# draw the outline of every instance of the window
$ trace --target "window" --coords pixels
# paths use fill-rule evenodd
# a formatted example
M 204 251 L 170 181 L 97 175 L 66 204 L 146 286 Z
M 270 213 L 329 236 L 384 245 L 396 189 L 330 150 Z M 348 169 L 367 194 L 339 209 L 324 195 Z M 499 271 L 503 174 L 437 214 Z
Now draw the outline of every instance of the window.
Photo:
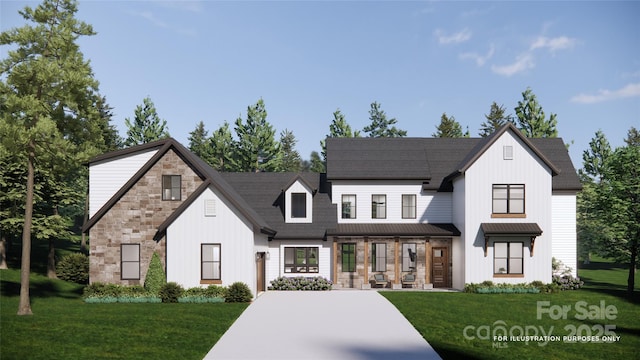
M 506 146 L 503 146 L 503 159 L 506 160 L 513 160 L 513 146 L 508 145 L 504 145 Z
M 372 219 L 382 219 L 386 218 L 386 195 L 372 195 L 372 216 L 371 214 Z
M 221 244 L 201 244 L 201 280 L 221 280 Z
M 386 271 L 386 243 L 373 243 L 372 246 L 371 262 L 372 264 L 372 271 L 379 271 L 381 272 Z
M 416 271 L 416 259 L 417 261 L 416 244 L 414 243 L 402 243 L 402 271 L 407 272 Z
M 356 268 L 355 264 L 356 254 L 355 250 L 357 245 L 354 243 L 341 243 L 342 265 L 342 272 L 355 272 Z
M 124 280 L 130 279 L 131 280 L 140 280 L 140 244 L 121 244 L 121 279 Z
M 494 274 L 523 274 L 523 249 L 524 245 L 523 242 L 494 242 Z
M 285 269 L 285 273 L 319 273 L 318 252 L 318 247 L 285 247 L 285 258 L 284 263 Z
M 342 195 L 342 218 L 345 219 L 355 219 L 356 217 L 356 195 Z
M 178 201 L 181 200 L 181 175 L 162 175 L 162 200 L 174 200 Z
M 402 196 L 402 219 L 416 219 L 416 194 L 406 194 Z
M 524 214 L 525 206 L 525 187 L 522 183 L 518 185 L 493 185 L 493 214 Z
M 306 218 L 306 193 L 291 193 L 291 218 Z

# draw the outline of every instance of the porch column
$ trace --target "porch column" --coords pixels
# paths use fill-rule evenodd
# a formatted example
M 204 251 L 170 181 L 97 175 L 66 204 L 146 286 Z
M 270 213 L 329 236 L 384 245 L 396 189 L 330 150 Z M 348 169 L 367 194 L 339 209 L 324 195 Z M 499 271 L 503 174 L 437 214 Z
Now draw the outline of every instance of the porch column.
M 425 241 L 425 284 L 427 284 L 431 283 L 431 268 L 432 248 L 430 243 L 430 239 L 427 237 Z
M 364 275 L 363 284 L 369 284 L 368 273 L 368 261 L 369 255 L 368 257 L 369 251 L 369 245 L 368 238 L 366 235 L 364 238 Z
M 400 248 L 399 237 L 394 237 L 395 243 L 395 257 L 394 255 L 395 261 L 395 269 L 394 284 L 399 284 L 400 277 L 399 258 L 400 252 Z
M 337 273 L 338 265 L 337 267 L 338 257 L 338 237 L 334 237 L 333 246 L 333 281 L 332 281 L 334 285 L 337 284 Z

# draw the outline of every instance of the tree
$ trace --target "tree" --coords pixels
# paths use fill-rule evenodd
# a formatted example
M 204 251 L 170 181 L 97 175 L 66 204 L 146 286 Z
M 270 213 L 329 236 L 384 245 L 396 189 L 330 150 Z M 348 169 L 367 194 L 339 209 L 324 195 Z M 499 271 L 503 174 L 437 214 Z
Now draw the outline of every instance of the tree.
M 213 151 L 212 147 L 211 142 L 208 138 L 208 132 L 205 128 L 204 122 L 200 121 L 196 126 L 196 127 L 193 131 L 189 133 L 191 135 L 188 137 L 189 145 L 189 150 L 202 159 L 211 165 L 213 155 Z
M 454 116 L 448 116 L 444 112 L 441 117 L 441 122 L 436 128 L 437 132 L 432 134 L 433 137 L 444 138 L 456 138 L 469 137 L 470 135 L 468 129 L 465 134 L 462 132 L 462 128 L 460 124 L 456 121 Z
M 381 104 L 373 101 L 369 114 L 370 124 L 363 129 L 363 132 L 368 133 L 368 137 L 403 137 L 407 135 L 407 131 L 398 129 L 394 126 L 397 122 L 396 118 L 388 119 L 387 120 L 386 113 L 380 109 Z
M 552 138 L 558 136 L 556 114 L 552 113 L 548 119 L 546 119 L 545 114 L 535 95 L 529 87 L 522 94 L 523 100 L 518 102 L 518 104 L 515 109 L 517 117 L 517 126 L 526 137 L 533 138 Z
M 233 159 L 236 151 L 235 146 L 229 126 L 228 122 L 225 121 L 221 127 L 212 133 L 212 135 L 209 140 L 212 153 L 211 161 L 210 165 L 218 171 L 233 171 Z
M 79 37 L 94 35 L 92 27 L 74 17 L 77 10 L 77 2 L 70 0 L 46 0 L 34 9 L 27 6 L 20 13 L 24 19 L 35 24 L 8 30 L 0 34 L 0 45 L 10 45 L 14 48 L 7 52 L 8 57 L 0 62 L 0 101 L 3 115 L 1 119 L 3 131 L 9 131 L 9 136 L 3 137 L 3 145 L 7 151 L 21 154 L 16 158 L 24 161 L 24 168 L 12 166 L 15 176 L 24 177 L 24 219 L 22 230 L 21 284 L 18 315 L 32 314 L 29 295 L 29 280 L 32 231 L 36 238 L 48 239 L 59 235 L 58 223 L 59 215 L 54 212 L 62 205 L 56 197 L 62 196 L 67 185 L 61 184 L 45 201 L 59 202 L 49 204 L 42 202 L 42 189 L 54 182 L 76 175 L 77 165 L 97 154 L 102 134 L 97 134 L 101 119 L 96 109 L 98 82 L 94 79 L 89 63 L 85 61 L 76 42 Z M 39 200 L 36 212 L 34 218 L 34 205 Z M 48 177 L 57 171 L 55 179 Z M 42 183 L 47 178 L 49 184 Z
M 261 98 L 256 104 L 247 108 L 247 119 L 244 123 L 240 117 L 236 120 L 235 129 L 238 140 L 236 144 L 236 155 L 233 160 L 234 162 L 234 171 L 258 172 L 265 171 L 273 171 L 275 168 L 277 155 L 279 151 L 279 146 L 275 139 L 275 131 L 270 123 L 266 120 L 267 114 L 263 100 Z
M 280 152 L 278 155 L 278 159 L 276 167 L 276 171 L 283 172 L 298 172 L 301 170 L 302 162 L 299 152 L 295 148 L 297 141 L 293 133 L 286 129 L 280 133 Z
M 481 126 L 479 135 L 482 137 L 487 137 L 493 133 L 505 124 L 509 122 L 513 123 L 513 117 L 509 114 L 510 115 L 505 115 L 506 110 L 503 105 L 498 105 L 495 101 L 491 105 L 489 114 L 485 114 L 486 121 L 481 124 Z
M 154 104 L 150 98 L 147 97 L 143 99 L 143 105 L 137 105 L 134 114 L 133 124 L 129 118 L 125 118 L 125 124 L 128 128 L 127 133 L 127 137 L 125 141 L 125 146 L 131 146 L 143 144 L 170 137 L 167 126 L 167 121 L 159 118 Z
M 320 156 L 317 151 L 312 151 L 310 155 L 310 158 L 309 171 L 318 173 L 322 173 L 326 172 L 326 168 L 325 164 L 326 163 L 321 160 Z
M 323 168 L 326 167 L 326 138 L 360 137 L 360 131 L 352 131 L 351 127 L 346 121 L 344 116 L 338 108 L 333 114 L 333 118 L 331 123 L 329 127 L 329 134 L 320 142 L 321 148 L 322 156 L 324 163 Z
M 635 127 L 631 127 L 628 132 L 627 138 L 625 140 L 626 144 L 630 146 L 640 146 L 640 133 Z

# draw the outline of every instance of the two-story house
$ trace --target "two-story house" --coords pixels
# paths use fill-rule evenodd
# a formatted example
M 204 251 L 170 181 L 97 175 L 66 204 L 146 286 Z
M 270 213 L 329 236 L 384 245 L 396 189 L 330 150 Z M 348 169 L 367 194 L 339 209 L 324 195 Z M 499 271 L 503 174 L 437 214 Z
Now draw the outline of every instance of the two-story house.
M 383 274 L 391 287 L 400 287 L 405 274 L 413 275 L 412 287 L 463 287 L 465 283 L 485 281 L 506 282 L 551 281 L 551 257 L 555 257 L 576 270 L 575 196 L 581 187 L 562 139 L 527 139 L 512 125 L 506 125 L 489 137 L 481 139 L 389 138 L 355 138 L 327 139 L 327 173 L 219 173 L 171 138 L 102 155 L 90 161 L 90 219 L 83 229 L 90 234 L 90 281 L 143 284 L 153 252 L 160 254 L 168 279 L 189 287 L 213 284 L 228 285 L 238 280 L 247 283 L 255 293 L 265 290 L 269 281 L 280 276 L 321 276 L 332 280 L 337 287 L 369 288 L 375 274 Z

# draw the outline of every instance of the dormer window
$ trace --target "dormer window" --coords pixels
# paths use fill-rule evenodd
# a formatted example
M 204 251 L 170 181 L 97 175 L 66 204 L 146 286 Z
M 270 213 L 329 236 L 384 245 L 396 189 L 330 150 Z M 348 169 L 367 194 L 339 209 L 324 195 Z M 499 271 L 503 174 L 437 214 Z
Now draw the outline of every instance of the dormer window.
M 307 208 L 306 201 L 307 193 L 291 193 L 291 218 L 307 218 L 306 212 Z
M 162 200 L 177 201 L 181 200 L 181 175 L 162 175 Z

